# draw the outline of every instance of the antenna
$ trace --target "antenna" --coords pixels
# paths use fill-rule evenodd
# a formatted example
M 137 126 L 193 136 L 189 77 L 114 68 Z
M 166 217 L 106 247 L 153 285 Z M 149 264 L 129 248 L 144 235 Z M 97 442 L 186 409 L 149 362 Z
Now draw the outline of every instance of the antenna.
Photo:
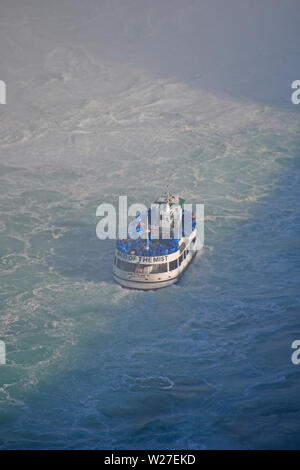
M 168 182 L 166 186 L 166 191 L 167 201 L 169 204 L 170 197 L 171 195 L 169 191 L 169 184 Z

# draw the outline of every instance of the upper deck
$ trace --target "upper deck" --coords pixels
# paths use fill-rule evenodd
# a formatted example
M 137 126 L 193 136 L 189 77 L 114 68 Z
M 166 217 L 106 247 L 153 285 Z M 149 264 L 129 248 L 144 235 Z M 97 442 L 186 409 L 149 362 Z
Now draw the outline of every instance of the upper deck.
M 140 238 L 139 237 L 136 241 L 129 238 L 124 240 L 117 240 L 117 249 L 124 253 L 137 255 L 138 256 L 147 256 L 154 257 L 158 256 L 167 255 L 175 252 L 180 249 L 179 243 L 180 241 L 179 239 L 157 240 L 152 240 L 150 237 L 147 241 Z

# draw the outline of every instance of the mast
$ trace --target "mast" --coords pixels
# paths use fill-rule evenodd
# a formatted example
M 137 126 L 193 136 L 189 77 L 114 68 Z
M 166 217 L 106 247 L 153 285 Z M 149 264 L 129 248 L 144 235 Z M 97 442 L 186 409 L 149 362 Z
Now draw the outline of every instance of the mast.
M 147 236 L 147 244 L 146 248 L 148 251 L 150 247 L 149 246 L 149 213 L 147 209 L 147 226 L 146 230 Z

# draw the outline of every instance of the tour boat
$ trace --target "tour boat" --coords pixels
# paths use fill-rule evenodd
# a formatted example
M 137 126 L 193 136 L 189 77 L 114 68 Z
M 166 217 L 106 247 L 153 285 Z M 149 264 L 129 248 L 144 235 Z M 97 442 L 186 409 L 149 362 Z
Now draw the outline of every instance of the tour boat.
M 113 277 L 122 287 L 137 289 L 156 289 L 169 286 L 177 282 L 196 254 L 196 242 L 197 232 L 195 216 L 184 209 L 184 200 L 176 195 L 170 195 L 169 193 L 158 198 L 147 212 L 138 216 L 131 225 L 131 230 L 127 239 L 118 239 L 115 254 L 113 269 Z

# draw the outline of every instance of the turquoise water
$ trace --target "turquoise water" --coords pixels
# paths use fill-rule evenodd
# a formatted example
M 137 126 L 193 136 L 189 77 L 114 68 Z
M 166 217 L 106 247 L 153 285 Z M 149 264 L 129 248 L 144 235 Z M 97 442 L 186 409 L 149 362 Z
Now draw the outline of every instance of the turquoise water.
M 115 242 L 98 240 L 95 235 L 97 204 L 117 200 L 118 194 L 128 194 L 131 199 L 149 203 L 159 191 L 161 181 L 157 177 L 145 187 L 140 180 L 134 189 L 135 174 L 150 174 L 153 162 L 145 157 L 141 162 L 122 159 L 122 180 L 115 172 L 116 160 L 100 162 L 95 174 L 82 166 L 63 168 L 49 165 L 46 170 L 39 166 L 1 164 L 1 339 L 7 343 L 7 365 L 0 365 L 0 445 L 2 449 L 127 448 L 177 449 L 236 448 L 299 448 L 300 408 L 300 367 L 291 363 L 291 342 L 300 336 L 299 307 L 299 196 L 299 142 L 293 132 L 275 133 L 253 129 L 233 135 L 229 149 L 225 137 L 201 139 L 193 135 L 193 150 L 174 158 L 165 158 L 155 169 L 155 174 L 169 174 L 174 188 L 194 202 L 205 202 L 205 246 L 178 284 L 160 291 L 140 292 L 123 289 L 113 282 L 111 270 Z M 184 160 L 184 175 L 179 171 Z
M 6 343 L 7 363 L 0 366 L 0 449 L 27 449 L 104 448 L 123 449 L 300 448 L 300 367 L 291 363 L 291 343 L 300 337 L 299 304 L 299 196 L 299 117 L 293 104 L 285 109 L 213 94 L 173 79 L 156 78 L 132 65 L 100 61 L 79 47 L 61 47 L 40 34 L 42 53 L 26 70 L 21 57 L 5 69 L 17 77 L 8 83 L 10 92 L 0 117 L 0 339 Z M 123 289 L 112 281 L 112 270 L 115 242 L 96 239 L 96 209 L 103 201 L 117 204 L 119 195 L 128 195 L 129 204 L 135 202 L 149 205 L 167 187 L 192 203 L 205 203 L 205 245 L 177 285 L 157 291 L 141 292 Z M 19 30 L 29 27 L 25 16 Z

